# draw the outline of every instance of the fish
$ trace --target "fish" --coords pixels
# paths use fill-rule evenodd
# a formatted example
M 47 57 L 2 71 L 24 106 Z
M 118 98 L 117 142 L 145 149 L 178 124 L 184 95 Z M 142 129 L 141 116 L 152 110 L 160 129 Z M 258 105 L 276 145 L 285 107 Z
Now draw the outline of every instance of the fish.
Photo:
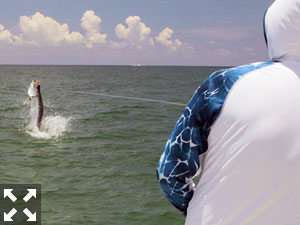
M 41 93 L 41 85 L 40 81 L 34 80 L 32 80 L 28 89 L 28 93 L 29 97 L 25 102 L 26 103 L 30 103 L 31 105 L 30 116 L 31 114 L 31 125 L 39 130 L 41 129 L 42 120 L 44 115 L 44 110 L 43 101 Z

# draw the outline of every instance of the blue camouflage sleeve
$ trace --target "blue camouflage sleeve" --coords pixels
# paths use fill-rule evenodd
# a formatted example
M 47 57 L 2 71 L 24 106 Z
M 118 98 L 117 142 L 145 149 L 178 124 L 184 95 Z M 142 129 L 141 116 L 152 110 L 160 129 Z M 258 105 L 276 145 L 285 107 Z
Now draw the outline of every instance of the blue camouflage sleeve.
M 168 200 L 186 216 L 187 209 L 194 192 L 194 184 L 192 180 L 202 166 L 199 157 L 207 151 L 208 145 L 207 141 L 211 126 L 217 118 L 219 114 L 229 91 L 235 82 L 243 75 L 253 70 L 269 65 L 271 63 L 264 63 L 260 64 L 253 64 L 215 72 L 206 79 L 204 81 L 196 91 L 178 121 L 166 144 L 164 151 L 160 159 L 157 170 L 157 176 L 161 187 Z
M 222 104 L 217 98 L 216 94 L 219 90 L 214 83 L 212 77 L 218 78 L 218 73 L 221 79 L 223 78 L 220 74 L 224 71 L 218 71 L 205 80 L 195 93 L 186 107 L 183 113 L 177 122 L 173 131 L 167 143 L 158 165 L 157 174 L 161 187 L 167 198 L 175 207 L 185 214 L 188 204 L 192 197 L 194 190 L 194 186 L 192 179 L 199 169 L 200 167 L 199 156 L 207 151 L 207 138 L 209 133 L 209 129 L 213 120 L 213 116 L 218 114 L 219 105 Z

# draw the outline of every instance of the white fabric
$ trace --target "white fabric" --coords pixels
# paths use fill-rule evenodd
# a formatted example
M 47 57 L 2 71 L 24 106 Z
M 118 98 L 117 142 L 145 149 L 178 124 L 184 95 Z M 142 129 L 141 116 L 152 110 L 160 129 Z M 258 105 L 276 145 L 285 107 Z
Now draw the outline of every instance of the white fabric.
M 248 73 L 235 83 L 226 99 L 221 112 L 218 118 L 212 127 L 208 140 L 207 156 L 202 177 L 189 204 L 186 221 L 186 225 L 300 225 L 300 219 L 300 161 L 300 28 L 300 0 L 276 0 L 266 13 L 265 22 L 266 34 L 270 59 L 282 62 Z
M 273 60 L 284 61 L 288 60 L 293 61 L 300 61 L 300 0 L 276 0 L 267 11 L 265 19 L 265 23 L 266 35 L 268 43 L 268 47 L 270 58 Z
M 189 204 L 186 221 L 186 225 L 293 225 L 300 224 L 300 180 L 299 176 L 300 166 L 300 63 L 294 62 L 278 63 L 247 74 L 234 85 L 227 97 L 219 117 L 212 127 L 208 140 L 208 149 L 202 177 Z

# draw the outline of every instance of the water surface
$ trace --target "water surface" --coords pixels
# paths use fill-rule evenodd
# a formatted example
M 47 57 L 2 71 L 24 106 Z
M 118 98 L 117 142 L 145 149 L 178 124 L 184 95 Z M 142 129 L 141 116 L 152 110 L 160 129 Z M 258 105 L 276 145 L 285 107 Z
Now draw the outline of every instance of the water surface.
M 155 170 L 166 141 L 172 129 L 185 106 L 163 103 L 95 95 L 97 93 L 172 102 L 186 104 L 202 80 L 218 68 L 210 67 L 173 67 L 91 66 L 0 66 L 0 175 L 1 183 L 37 183 L 42 185 L 42 224 L 90 224 L 128 224 L 133 225 L 184 224 L 184 217 L 172 206 L 166 200 L 157 182 Z M 32 79 L 40 80 L 45 107 L 45 116 L 49 118 L 58 117 L 68 119 L 65 129 L 56 131 L 57 135 L 47 138 L 32 135 L 28 129 L 29 107 L 23 104 L 27 97 L 27 89 Z M 52 128 L 59 127 L 59 120 L 54 120 L 51 124 Z M 87 92 L 95 94 L 83 94 L 78 92 Z

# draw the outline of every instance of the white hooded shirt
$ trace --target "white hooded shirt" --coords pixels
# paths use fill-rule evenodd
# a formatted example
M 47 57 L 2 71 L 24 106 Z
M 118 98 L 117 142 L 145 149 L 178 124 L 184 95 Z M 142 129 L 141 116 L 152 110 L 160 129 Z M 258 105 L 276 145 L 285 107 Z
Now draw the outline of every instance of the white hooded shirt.
M 171 134 L 158 166 L 158 178 L 162 188 L 169 201 L 182 212 L 187 214 L 186 225 L 293 225 L 300 224 L 300 168 L 300 0 L 276 0 L 268 10 L 265 17 L 265 30 L 269 53 L 272 62 L 251 64 L 217 72 L 208 77 L 200 86 L 187 106 Z M 192 180 L 202 169 L 202 177 L 195 188 Z

